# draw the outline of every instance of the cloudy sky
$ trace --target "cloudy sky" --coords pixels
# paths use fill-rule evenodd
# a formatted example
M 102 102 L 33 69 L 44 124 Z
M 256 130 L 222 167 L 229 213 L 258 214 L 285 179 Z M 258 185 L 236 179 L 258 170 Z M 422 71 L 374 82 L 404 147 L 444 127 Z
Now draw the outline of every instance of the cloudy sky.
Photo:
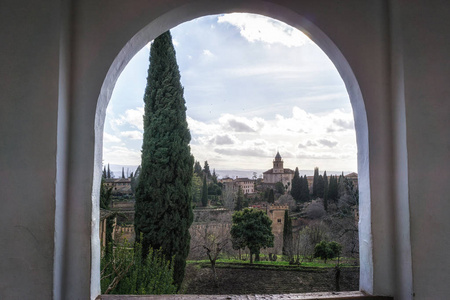
M 262 171 L 271 168 L 273 159 L 278 149 L 285 162 L 285 167 L 311 171 L 317 165 L 321 171 L 357 171 L 356 140 L 351 105 L 343 82 L 334 66 L 321 49 L 299 31 L 281 22 L 261 16 L 248 14 L 228 14 L 204 17 L 179 25 L 171 30 L 176 51 L 187 108 L 187 117 L 192 137 L 191 150 L 196 159 L 202 163 L 207 160 L 211 167 L 220 170 L 249 170 Z M 142 140 L 144 103 L 142 99 L 145 87 L 148 67 L 149 47 L 146 46 L 132 59 L 119 78 L 109 104 L 105 123 L 103 159 L 105 164 L 136 166 L 140 164 Z

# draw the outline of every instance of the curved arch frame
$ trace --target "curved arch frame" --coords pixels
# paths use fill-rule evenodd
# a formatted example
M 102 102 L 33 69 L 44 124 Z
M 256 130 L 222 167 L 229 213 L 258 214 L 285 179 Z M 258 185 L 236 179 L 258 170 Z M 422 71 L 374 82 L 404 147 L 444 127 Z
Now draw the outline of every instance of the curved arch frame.
M 132 37 L 115 58 L 110 67 L 103 82 L 98 99 L 95 117 L 95 148 L 92 196 L 92 210 L 91 257 L 91 298 L 95 298 L 99 293 L 99 277 L 100 246 L 98 239 L 99 222 L 98 217 L 99 212 L 98 199 L 102 165 L 103 129 L 107 106 L 117 79 L 124 68 L 134 55 L 147 43 L 163 32 L 182 23 L 198 17 L 215 14 L 231 12 L 244 12 L 260 14 L 280 20 L 304 32 L 324 51 L 335 65 L 346 86 L 353 110 L 357 138 L 358 156 L 358 168 L 360 192 L 360 219 L 359 224 L 361 272 L 360 281 L 360 290 L 365 291 L 371 294 L 373 290 L 373 271 L 371 213 L 369 167 L 369 135 L 366 111 L 361 91 L 355 75 L 347 60 L 332 40 L 316 25 L 306 18 L 293 11 L 272 3 L 257 1 L 244 1 L 237 3 L 212 3 L 208 1 L 199 1 L 194 3 L 175 8 L 154 20 Z

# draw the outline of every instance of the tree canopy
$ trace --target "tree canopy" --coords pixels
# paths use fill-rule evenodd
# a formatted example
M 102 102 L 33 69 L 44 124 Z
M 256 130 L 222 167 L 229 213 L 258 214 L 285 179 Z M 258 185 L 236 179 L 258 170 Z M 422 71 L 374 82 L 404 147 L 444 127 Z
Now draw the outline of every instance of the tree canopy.
M 274 243 L 274 236 L 271 229 L 272 222 L 265 212 L 255 209 L 246 208 L 245 210 L 235 212 L 232 217 L 232 225 L 231 232 L 233 247 L 235 249 L 243 249 L 248 246 L 250 253 L 250 263 L 253 263 L 253 255 L 259 256 L 260 248 L 273 247 Z
M 285 192 L 285 188 L 284 184 L 280 181 L 276 183 L 275 184 L 275 189 L 278 194 L 284 194 Z
M 327 259 L 331 259 L 337 257 L 341 254 L 342 249 L 342 245 L 336 242 L 331 242 L 321 241 L 320 243 L 316 244 L 314 251 L 314 256 L 323 259 L 326 264 L 327 260 Z

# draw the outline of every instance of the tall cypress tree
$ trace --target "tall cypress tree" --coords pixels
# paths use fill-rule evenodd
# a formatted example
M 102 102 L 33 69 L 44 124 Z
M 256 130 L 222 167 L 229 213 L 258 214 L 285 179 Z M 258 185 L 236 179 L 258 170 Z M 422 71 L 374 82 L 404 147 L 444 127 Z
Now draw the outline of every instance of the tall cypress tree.
M 301 200 L 302 186 L 302 181 L 299 175 L 299 172 L 298 167 L 296 167 L 292 181 L 292 183 L 291 194 L 295 201 L 298 202 Z
M 324 188 L 323 203 L 325 211 L 328 211 L 328 179 L 326 171 L 324 171 L 323 179 L 324 181 Z
M 203 180 L 202 192 L 201 201 L 203 207 L 206 207 L 208 203 L 208 187 L 206 181 L 206 175 L 204 175 Z
M 275 199 L 274 198 L 274 190 L 272 189 L 269 190 L 268 199 L 268 203 L 273 204 Z
M 288 256 L 289 261 L 291 261 L 293 254 L 293 240 L 292 225 L 292 221 L 289 215 L 289 214 L 288 210 L 285 210 L 284 220 L 283 237 L 283 243 L 282 254 Z
M 152 44 L 150 52 L 150 63 L 144 97 L 145 106 L 144 125 L 144 133 L 141 162 L 141 169 L 136 192 L 135 218 L 136 240 L 140 241 L 140 234 L 143 233 L 142 247 L 143 257 L 147 255 L 150 247 L 157 249 L 161 248 L 166 258 L 174 261 L 174 280 L 179 288 L 183 280 L 187 256 L 189 251 L 190 237 L 189 228 L 193 220 L 193 215 L 191 206 L 192 194 L 191 187 L 194 159 L 190 152 L 189 142 L 191 138 L 186 119 L 186 110 L 182 87 L 180 81 L 180 75 L 169 30 L 156 38 Z
M 316 184 L 317 190 L 316 197 L 321 198 L 323 198 L 324 194 L 324 180 L 322 175 L 319 175 L 318 180 L 317 186 Z
M 313 184 L 312 189 L 313 187 L 312 196 L 314 200 L 317 196 L 318 198 L 318 192 L 319 174 L 319 168 L 317 167 L 315 167 L 314 172 Z
M 242 210 L 243 206 L 244 199 L 243 198 L 243 192 L 241 187 L 239 185 L 238 192 L 236 200 L 234 209 L 235 211 L 239 211 Z
M 206 176 L 208 176 L 208 178 L 211 177 L 211 174 L 209 165 L 207 161 L 206 162 L 205 160 L 204 165 L 203 171 Z
M 215 167 L 213 170 L 213 172 L 211 177 L 214 184 L 217 184 L 217 175 L 215 171 Z

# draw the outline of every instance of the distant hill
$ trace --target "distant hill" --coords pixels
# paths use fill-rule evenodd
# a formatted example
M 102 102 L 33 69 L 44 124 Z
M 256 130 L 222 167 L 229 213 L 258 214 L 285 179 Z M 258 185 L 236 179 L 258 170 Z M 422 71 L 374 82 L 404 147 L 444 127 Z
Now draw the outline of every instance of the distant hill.
M 254 172 L 256 172 L 259 179 L 260 175 L 262 178 L 262 173 L 268 170 L 269 168 L 265 169 L 243 170 L 236 169 L 238 170 L 232 169 L 215 169 L 216 173 L 219 178 L 229 177 L 235 179 L 236 177 L 243 178 L 252 178 Z M 127 175 L 127 169 L 128 173 L 135 172 L 137 165 L 122 165 L 110 164 L 110 170 L 115 174 L 113 175 L 117 178 L 121 177 L 122 167 L 124 167 L 125 175 Z M 314 170 L 300 170 L 299 172 L 301 176 L 305 175 L 310 176 L 314 176 Z M 326 170 L 328 175 L 340 175 L 343 171 L 332 171 Z M 344 175 L 354 172 L 355 171 L 344 171 Z M 321 173 L 322 175 L 324 170 L 319 168 L 320 175 Z M 211 166 L 212 168 L 215 166 Z

